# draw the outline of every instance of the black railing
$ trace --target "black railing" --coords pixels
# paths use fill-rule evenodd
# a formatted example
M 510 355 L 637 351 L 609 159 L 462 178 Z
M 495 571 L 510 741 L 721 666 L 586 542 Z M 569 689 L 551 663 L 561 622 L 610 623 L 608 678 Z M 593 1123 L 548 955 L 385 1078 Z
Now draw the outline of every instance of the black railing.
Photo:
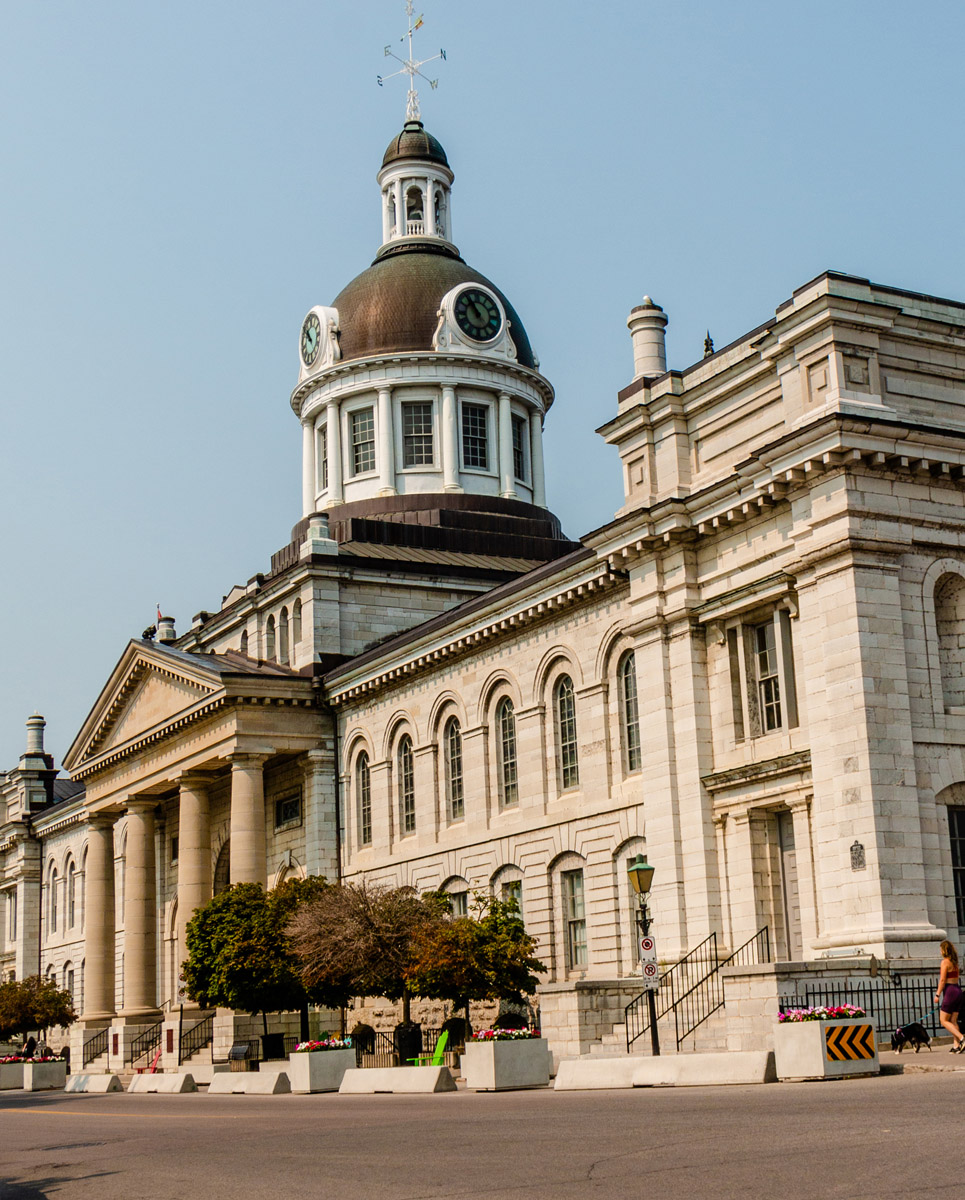
M 362 1044 L 355 1045 L 357 1067 L 393 1067 L 399 1065 L 398 1057 L 392 1038 L 384 1033 L 376 1032 L 374 1036 L 374 1044 L 370 1041 L 368 1045 Z
M 128 1048 L 124 1062 L 133 1066 L 140 1058 L 149 1057 L 157 1051 L 161 1043 L 163 1022 L 158 1022 L 132 1040 Z
M 199 1021 L 181 1032 L 179 1046 L 179 1063 L 183 1063 L 201 1050 L 211 1045 L 213 1041 L 214 1031 L 214 1016 L 211 1015 Z
M 689 990 L 697 980 L 705 977 L 709 971 L 715 969 L 718 959 L 716 933 L 711 933 L 706 939 L 670 968 L 660 977 L 656 1018 L 657 1023 L 674 1009 L 675 995 Z M 634 1043 L 649 1031 L 650 1026 L 646 991 L 625 1006 L 627 1049 L 629 1053 Z
M 82 1055 L 82 1066 L 85 1067 L 102 1055 L 106 1054 L 108 1049 L 110 1029 L 105 1028 L 84 1041 Z
M 854 982 L 833 983 L 827 981 L 806 986 L 802 993 L 781 999 L 780 1011 L 796 1008 L 850 1004 L 860 1006 L 873 1020 L 879 1039 L 885 1034 L 888 1038 L 896 1028 L 914 1022 L 922 1023 L 931 1036 L 942 1034 L 937 1007 L 934 1002 L 935 976 L 903 976 L 895 974 L 891 978 Z

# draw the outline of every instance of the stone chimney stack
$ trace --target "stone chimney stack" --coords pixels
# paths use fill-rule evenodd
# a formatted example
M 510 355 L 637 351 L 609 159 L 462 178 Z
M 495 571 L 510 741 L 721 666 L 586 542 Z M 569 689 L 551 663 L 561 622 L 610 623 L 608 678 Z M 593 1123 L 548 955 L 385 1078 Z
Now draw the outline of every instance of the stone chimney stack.
M 175 626 L 174 617 L 163 616 L 158 620 L 156 638 L 159 643 L 169 644 L 174 642 L 177 637 Z
M 649 296 L 644 296 L 642 304 L 632 310 L 627 323 L 631 333 L 634 357 L 634 378 L 659 376 L 666 372 L 665 330 L 669 320 L 661 307 L 653 302 Z
M 46 723 L 42 715 L 36 712 L 26 720 L 27 734 L 27 740 L 25 756 L 42 756 L 44 752 L 44 731 Z

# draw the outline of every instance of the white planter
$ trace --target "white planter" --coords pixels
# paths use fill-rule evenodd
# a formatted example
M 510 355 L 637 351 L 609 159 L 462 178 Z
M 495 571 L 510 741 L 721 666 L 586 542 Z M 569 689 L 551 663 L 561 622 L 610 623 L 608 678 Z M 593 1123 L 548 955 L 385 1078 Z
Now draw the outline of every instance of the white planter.
M 779 1022 L 775 1030 L 775 1063 L 778 1079 L 785 1080 L 835 1078 L 850 1075 L 879 1073 L 880 1066 L 873 1022 L 869 1016 L 800 1022 Z
M 23 1064 L 23 1087 L 29 1091 L 65 1088 L 66 1081 L 66 1064 L 63 1060 L 52 1062 L 27 1062 Z
M 24 1063 L 12 1063 L 0 1064 L 0 1090 L 22 1089 L 24 1085 Z
M 355 1049 L 347 1049 L 305 1052 L 293 1052 L 285 1065 L 290 1081 L 292 1093 L 311 1093 L 337 1091 L 347 1070 L 356 1068 Z
M 550 1057 L 548 1043 L 543 1037 L 516 1041 L 467 1042 L 461 1062 L 462 1073 L 468 1089 L 489 1091 L 519 1089 L 549 1085 Z

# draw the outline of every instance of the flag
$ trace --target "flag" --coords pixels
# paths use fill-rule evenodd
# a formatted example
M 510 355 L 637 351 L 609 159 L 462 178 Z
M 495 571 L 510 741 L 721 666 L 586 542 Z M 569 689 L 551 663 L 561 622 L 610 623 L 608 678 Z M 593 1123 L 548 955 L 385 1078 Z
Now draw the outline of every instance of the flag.
M 420 15 L 413 27 L 414 31 L 419 29 L 424 23 L 423 15 Z
M 157 605 L 157 621 L 159 624 L 162 620 L 162 614 L 159 605 Z

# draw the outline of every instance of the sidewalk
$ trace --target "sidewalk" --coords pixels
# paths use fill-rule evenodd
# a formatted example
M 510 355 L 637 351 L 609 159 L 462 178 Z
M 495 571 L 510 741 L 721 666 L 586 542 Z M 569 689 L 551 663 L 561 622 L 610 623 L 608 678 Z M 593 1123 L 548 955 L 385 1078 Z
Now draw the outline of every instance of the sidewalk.
M 890 1070 L 900 1066 L 905 1074 L 931 1072 L 965 1072 L 965 1054 L 950 1054 L 950 1038 L 942 1039 L 932 1039 L 931 1049 L 923 1048 L 916 1054 L 912 1048 L 904 1049 L 900 1054 L 891 1050 L 888 1042 L 879 1042 L 879 1057 L 883 1072 L 887 1066 Z

